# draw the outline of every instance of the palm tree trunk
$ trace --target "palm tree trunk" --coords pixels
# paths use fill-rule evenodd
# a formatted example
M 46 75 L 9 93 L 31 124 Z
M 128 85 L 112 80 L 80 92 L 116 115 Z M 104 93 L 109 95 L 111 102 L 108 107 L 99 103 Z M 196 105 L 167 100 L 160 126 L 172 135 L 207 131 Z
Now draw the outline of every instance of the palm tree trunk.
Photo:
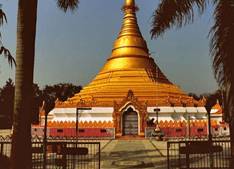
M 226 105 L 225 105 L 227 109 L 226 110 L 229 115 L 228 116 L 230 131 L 231 148 L 231 153 L 230 168 L 234 168 L 234 114 L 233 99 L 232 99 L 234 94 L 234 92 L 233 94 L 234 89 L 232 89 L 233 87 L 234 86 L 226 81 L 228 80 L 224 81 L 226 82 Z
M 230 133 L 231 147 L 231 160 L 230 163 L 231 161 L 230 168 L 234 168 L 234 118 L 232 117 L 229 123 L 230 129 Z
M 15 89 L 14 111 L 13 126 L 13 134 L 11 154 L 12 165 L 12 169 L 31 169 L 32 167 L 31 163 L 32 159 L 31 150 L 31 102 L 32 98 L 33 76 L 34 65 L 35 45 L 36 28 L 37 8 L 37 0 L 19 0 L 18 3 L 17 33 L 17 41 L 16 62 Z

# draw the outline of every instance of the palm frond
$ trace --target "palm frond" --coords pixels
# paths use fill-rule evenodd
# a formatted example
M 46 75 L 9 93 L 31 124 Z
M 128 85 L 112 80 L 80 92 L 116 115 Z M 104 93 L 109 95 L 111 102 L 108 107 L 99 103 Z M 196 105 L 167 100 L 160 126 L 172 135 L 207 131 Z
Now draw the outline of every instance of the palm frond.
M 165 30 L 169 29 L 174 26 L 177 26 L 177 28 L 181 28 L 184 25 L 191 24 L 194 20 L 194 11 L 193 9 L 196 4 L 197 7 L 200 15 L 203 13 L 206 8 L 207 4 L 209 0 L 162 0 L 158 7 L 155 11 L 152 16 L 152 23 L 151 21 L 152 28 L 150 32 L 151 34 L 151 38 L 157 38 L 158 36 L 162 36 L 165 32 Z
M 231 114 L 234 110 L 233 102 L 234 104 L 234 71 L 233 67 L 234 51 L 234 46 L 233 48 L 234 40 L 234 1 L 232 0 L 213 0 L 214 4 L 216 7 L 214 12 L 214 16 L 215 22 L 213 26 L 210 31 L 209 35 L 211 35 L 210 50 L 211 56 L 212 54 L 213 64 L 213 68 L 215 76 L 216 79 L 220 87 L 225 89 L 226 91 L 226 106 Z
M 9 65 L 12 67 L 13 67 L 13 63 L 16 67 L 16 63 L 15 60 L 8 49 L 6 49 L 3 45 L 0 50 L 0 55 L 3 54 L 4 54 L 4 55 L 8 60 Z
M 1 10 L 2 4 L 0 4 L 0 26 L 3 25 L 4 20 L 4 18 L 7 24 L 7 18 L 5 14 L 2 10 L 2 8 Z
M 77 9 L 78 9 L 79 5 L 79 0 L 56 0 L 57 2 L 57 6 L 62 10 L 65 12 L 67 12 L 68 8 L 69 9 L 73 12 Z

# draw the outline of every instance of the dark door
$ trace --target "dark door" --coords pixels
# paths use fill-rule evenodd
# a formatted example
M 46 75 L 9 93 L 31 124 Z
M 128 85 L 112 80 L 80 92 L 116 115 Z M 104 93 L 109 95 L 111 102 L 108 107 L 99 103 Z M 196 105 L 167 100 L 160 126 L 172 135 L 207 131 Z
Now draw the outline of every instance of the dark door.
M 123 115 L 123 133 L 121 133 L 125 136 L 136 135 L 138 135 L 138 116 L 136 112 L 125 112 Z

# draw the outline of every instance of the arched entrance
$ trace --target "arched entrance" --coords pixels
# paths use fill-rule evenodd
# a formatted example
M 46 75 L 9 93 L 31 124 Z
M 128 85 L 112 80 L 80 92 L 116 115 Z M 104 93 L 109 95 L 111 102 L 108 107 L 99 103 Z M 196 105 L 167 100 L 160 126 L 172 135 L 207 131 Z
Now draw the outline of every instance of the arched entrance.
M 122 122 L 122 135 L 125 136 L 138 135 L 138 116 L 137 112 L 133 111 L 132 107 L 131 109 L 130 107 L 128 110 L 123 113 Z

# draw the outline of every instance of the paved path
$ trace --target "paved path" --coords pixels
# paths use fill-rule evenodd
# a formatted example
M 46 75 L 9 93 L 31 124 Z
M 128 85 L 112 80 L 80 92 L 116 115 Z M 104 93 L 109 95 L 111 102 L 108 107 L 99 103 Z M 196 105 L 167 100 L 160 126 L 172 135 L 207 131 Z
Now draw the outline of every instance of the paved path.
M 112 140 L 102 147 L 101 156 L 101 168 L 106 169 L 132 169 L 136 168 L 153 169 L 153 168 L 160 169 L 167 169 L 166 147 L 166 142 L 160 142 L 154 141 L 150 142 L 149 140 Z

